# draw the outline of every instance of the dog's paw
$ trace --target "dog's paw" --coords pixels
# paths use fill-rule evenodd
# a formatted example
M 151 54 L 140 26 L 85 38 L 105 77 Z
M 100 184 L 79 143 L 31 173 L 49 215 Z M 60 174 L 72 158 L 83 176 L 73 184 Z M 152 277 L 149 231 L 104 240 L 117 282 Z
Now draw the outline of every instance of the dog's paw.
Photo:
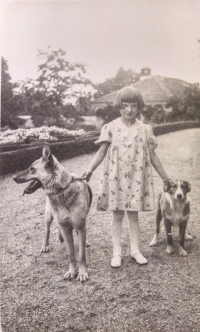
M 66 272 L 63 277 L 64 280 L 70 280 L 75 278 L 77 274 L 77 272 L 75 271 L 70 271 L 70 270 Z
M 150 247 L 156 246 L 157 245 L 157 241 L 156 241 L 153 239 L 149 244 Z
M 152 246 L 150 247 L 155 246 L 157 245 L 157 237 L 155 234 L 152 240 L 149 244 L 149 246 Z
M 79 273 L 77 279 L 78 280 L 81 282 L 84 282 L 88 280 L 89 279 L 88 276 L 87 272 L 83 273 Z
M 179 255 L 185 257 L 188 255 L 185 249 L 181 247 L 179 247 Z
M 173 250 L 172 246 L 167 246 L 166 252 L 169 254 L 173 254 L 174 252 L 174 248 Z
M 49 246 L 42 245 L 41 252 L 41 253 L 45 253 L 49 252 Z
M 185 233 L 185 240 L 189 240 L 189 241 L 193 240 L 193 237 L 187 233 Z
M 87 268 L 83 265 L 81 266 L 79 266 L 79 271 L 77 279 L 78 280 L 81 282 L 84 282 L 88 280 L 88 275 L 86 269 Z

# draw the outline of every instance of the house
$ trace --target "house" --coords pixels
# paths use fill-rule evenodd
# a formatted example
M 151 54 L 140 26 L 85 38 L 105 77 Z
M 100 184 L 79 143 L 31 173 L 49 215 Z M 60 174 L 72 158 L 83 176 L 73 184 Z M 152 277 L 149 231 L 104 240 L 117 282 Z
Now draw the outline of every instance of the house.
M 189 83 L 180 79 L 164 77 L 162 76 L 150 76 L 149 68 L 144 68 L 141 72 L 143 75 L 141 80 L 137 82 L 130 85 L 139 90 L 143 98 L 146 105 L 152 105 L 150 106 L 159 105 L 165 105 L 169 98 L 175 96 L 179 97 L 183 97 L 186 87 L 193 86 Z M 92 106 L 95 112 L 99 108 L 104 107 L 108 105 L 113 105 L 117 92 L 116 91 L 98 98 L 92 102 Z

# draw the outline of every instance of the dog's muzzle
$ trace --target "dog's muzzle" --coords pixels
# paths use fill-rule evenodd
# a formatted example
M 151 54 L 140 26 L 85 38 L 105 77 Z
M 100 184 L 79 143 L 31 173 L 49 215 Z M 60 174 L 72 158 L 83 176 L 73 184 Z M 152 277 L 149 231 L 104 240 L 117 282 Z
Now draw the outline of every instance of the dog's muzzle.
M 23 193 L 23 195 L 27 194 L 31 194 L 37 190 L 38 189 L 42 187 L 42 186 L 41 182 L 37 180 L 32 180 L 34 181 L 31 181 L 27 187 L 25 189 Z
M 42 185 L 40 181 L 35 179 L 34 180 L 33 179 L 25 189 L 23 193 L 23 195 L 27 194 L 31 194 L 37 190 L 37 189 L 42 188 Z M 17 183 L 23 183 L 28 181 L 26 180 L 25 179 L 20 177 L 21 176 L 16 176 L 12 179 Z
M 177 194 L 176 196 L 178 200 L 181 200 L 183 197 L 183 195 L 181 194 Z

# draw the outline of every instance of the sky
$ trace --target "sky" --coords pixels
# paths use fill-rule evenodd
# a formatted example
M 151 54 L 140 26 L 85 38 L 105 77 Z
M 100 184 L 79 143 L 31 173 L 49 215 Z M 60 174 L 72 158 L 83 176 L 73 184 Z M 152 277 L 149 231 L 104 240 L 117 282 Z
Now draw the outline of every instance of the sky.
M 14 83 L 27 78 L 36 79 L 39 62 L 37 56 L 38 50 L 46 51 L 49 45 L 55 51 L 60 48 L 67 52 L 66 59 L 70 62 L 82 62 L 86 67 L 88 77 L 95 83 L 100 83 L 111 77 L 115 76 L 119 68 L 132 69 L 139 73 L 142 67 L 151 67 L 151 74 L 182 79 L 191 83 L 200 83 L 200 36 L 200 0 L 133 0 L 129 1 L 123 0 L 93 0 L 53 1 L 49 0 L 21 1 L 10 1 L 3 0 L 1 8 L 1 54 L 7 61 L 9 68 L 9 73 Z

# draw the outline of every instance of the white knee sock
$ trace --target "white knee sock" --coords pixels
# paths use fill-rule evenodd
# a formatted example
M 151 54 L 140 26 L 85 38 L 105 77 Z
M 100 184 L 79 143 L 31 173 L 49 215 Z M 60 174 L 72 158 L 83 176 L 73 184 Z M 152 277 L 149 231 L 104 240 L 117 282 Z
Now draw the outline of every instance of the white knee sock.
M 139 252 L 139 227 L 138 212 L 134 212 L 130 211 L 132 212 L 127 212 L 129 223 L 129 231 L 130 237 L 131 251 L 131 255 L 133 255 L 138 252 Z
M 124 215 L 124 212 L 122 211 L 113 211 L 112 229 L 112 233 L 113 251 L 113 256 L 120 255 L 121 257 L 121 243 L 122 227 L 122 223 Z

